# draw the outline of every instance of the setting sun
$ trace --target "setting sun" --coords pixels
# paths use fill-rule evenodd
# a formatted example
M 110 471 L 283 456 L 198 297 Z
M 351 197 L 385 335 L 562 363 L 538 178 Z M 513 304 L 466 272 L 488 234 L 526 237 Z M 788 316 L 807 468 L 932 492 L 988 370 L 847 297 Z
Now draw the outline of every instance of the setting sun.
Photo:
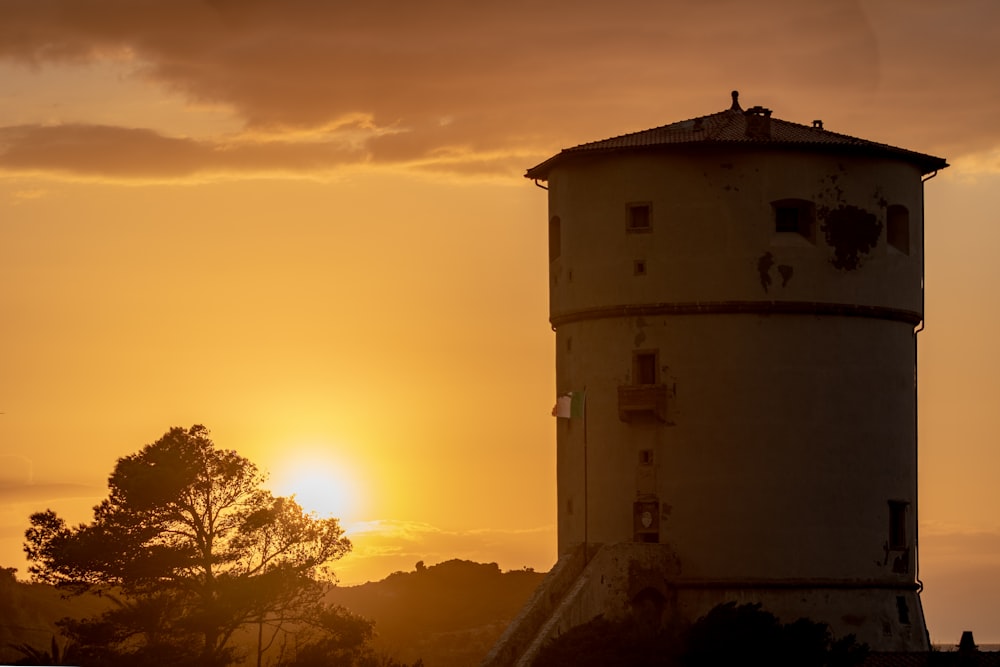
M 355 472 L 341 461 L 318 449 L 297 450 L 272 466 L 270 486 L 275 495 L 294 496 L 297 502 L 308 512 L 314 512 L 323 517 L 332 516 L 344 522 L 356 519 L 361 502 L 360 488 Z

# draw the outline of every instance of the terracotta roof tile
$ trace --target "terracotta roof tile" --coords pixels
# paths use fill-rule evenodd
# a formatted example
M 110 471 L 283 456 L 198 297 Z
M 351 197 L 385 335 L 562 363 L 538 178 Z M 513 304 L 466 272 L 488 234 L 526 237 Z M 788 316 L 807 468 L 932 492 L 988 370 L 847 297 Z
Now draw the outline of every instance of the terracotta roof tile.
M 819 121 L 810 126 L 772 118 L 770 110 L 754 107 L 745 111 L 738 105 L 737 94 L 734 90 L 732 107 L 721 112 L 677 122 L 650 129 L 586 143 L 566 149 L 527 171 L 526 177 L 544 180 L 555 163 L 574 157 L 609 152 L 647 150 L 667 150 L 677 147 L 702 146 L 718 146 L 756 148 L 767 146 L 775 147 L 841 151 L 891 157 L 914 163 L 927 173 L 948 166 L 944 159 L 823 129 Z

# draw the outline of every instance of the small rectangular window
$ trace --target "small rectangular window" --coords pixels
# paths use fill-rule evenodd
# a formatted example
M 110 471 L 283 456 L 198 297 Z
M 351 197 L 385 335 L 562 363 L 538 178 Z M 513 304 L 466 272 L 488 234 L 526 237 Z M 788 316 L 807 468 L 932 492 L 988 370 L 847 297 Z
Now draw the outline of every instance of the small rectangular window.
M 638 351 L 634 353 L 633 362 L 633 383 L 637 385 L 653 385 L 657 384 L 657 359 L 658 355 L 656 351 Z
M 558 216 L 554 216 L 550 219 L 549 228 L 549 259 L 551 263 L 561 256 L 561 221 Z
M 889 500 L 889 548 L 893 550 L 901 550 L 908 548 L 906 525 L 906 518 L 907 508 L 909 503 L 905 501 Z
M 777 207 L 775 210 L 775 231 L 782 233 L 798 233 L 799 229 L 799 216 L 800 210 L 795 207 Z
M 639 451 L 639 464 L 644 466 L 648 466 L 653 464 L 654 460 L 654 455 L 653 450 L 648 449 L 644 449 Z
M 632 203 L 627 205 L 626 231 L 631 232 L 646 232 L 651 231 L 652 227 L 651 203 Z
M 811 201 L 798 199 L 785 199 L 772 202 L 774 218 L 774 229 L 776 233 L 795 233 L 811 241 L 814 239 L 814 227 L 815 207 Z
M 910 247 L 909 234 L 909 217 L 907 207 L 899 205 L 890 205 L 887 210 L 887 241 L 889 246 L 904 254 L 909 254 Z
M 910 622 L 908 605 L 905 596 L 896 596 L 897 613 L 899 622 L 904 625 L 909 625 Z
M 634 275 L 641 276 L 646 274 L 646 264 L 645 260 L 634 260 Z

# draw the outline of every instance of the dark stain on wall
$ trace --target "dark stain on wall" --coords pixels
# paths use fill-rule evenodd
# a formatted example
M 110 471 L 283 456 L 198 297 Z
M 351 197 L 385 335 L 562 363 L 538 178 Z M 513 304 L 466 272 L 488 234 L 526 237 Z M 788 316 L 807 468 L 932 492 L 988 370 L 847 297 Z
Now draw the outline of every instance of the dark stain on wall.
M 873 198 L 876 203 L 880 208 L 885 209 L 888 207 L 888 202 L 883 195 L 881 186 L 876 186 L 873 194 Z
M 726 178 L 724 182 L 716 178 L 719 175 L 715 172 L 703 172 L 703 177 L 706 183 L 710 188 L 720 190 L 727 193 L 737 193 L 741 190 L 738 184 L 743 175 L 740 172 L 736 171 L 733 163 L 721 163 L 719 168 L 733 172 L 729 174 L 725 174 Z
M 639 316 L 636 320 L 635 324 L 637 331 L 634 338 L 634 348 L 640 348 L 647 338 L 643 330 L 646 325 L 645 319 Z
M 831 261 L 835 268 L 850 271 L 860 268 L 863 259 L 877 243 L 882 231 L 882 224 L 875 214 L 855 206 L 842 204 L 836 208 L 821 207 L 817 212 L 823 223 L 821 227 L 827 243 L 835 251 Z
M 783 264 L 777 266 L 778 272 L 782 279 L 782 287 L 786 287 L 788 283 L 792 277 L 794 271 L 792 266 Z
M 909 550 L 904 550 L 899 556 L 894 559 L 892 571 L 895 573 L 906 574 L 909 570 Z
M 844 614 L 841 618 L 844 623 L 855 627 L 859 627 L 863 626 L 867 618 L 866 616 L 857 614 Z
M 774 263 L 774 259 L 771 252 L 766 252 L 757 259 L 757 270 L 759 274 L 761 284 L 765 292 L 768 292 L 771 283 L 770 270 Z

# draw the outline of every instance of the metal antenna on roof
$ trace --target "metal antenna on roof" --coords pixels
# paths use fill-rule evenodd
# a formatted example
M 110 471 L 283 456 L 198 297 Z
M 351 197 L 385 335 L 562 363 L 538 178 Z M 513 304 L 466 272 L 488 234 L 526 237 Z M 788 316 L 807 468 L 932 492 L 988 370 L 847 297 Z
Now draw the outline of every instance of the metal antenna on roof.
M 731 111 L 742 111 L 741 107 L 738 100 L 739 95 L 739 91 L 733 90 L 731 94 L 732 96 L 732 105 L 730 108 Z

